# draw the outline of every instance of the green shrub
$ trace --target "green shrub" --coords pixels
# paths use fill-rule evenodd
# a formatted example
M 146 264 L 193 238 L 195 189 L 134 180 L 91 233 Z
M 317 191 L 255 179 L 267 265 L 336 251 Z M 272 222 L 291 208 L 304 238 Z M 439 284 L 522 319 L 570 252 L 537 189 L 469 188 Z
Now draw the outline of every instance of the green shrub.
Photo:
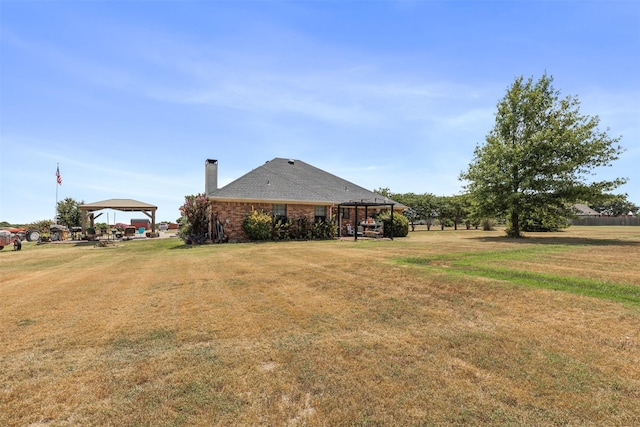
M 312 239 L 320 239 L 324 240 L 331 239 L 335 238 L 337 231 L 337 223 L 334 221 L 320 221 L 313 224 Z
M 244 219 L 242 227 L 251 240 L 269 240 L 272 235 L 272 214 L 263 211 L 254 210 Z
M 302 240 L 325 239 L 331 239 L 335 237 L 337 232 L 337 226 L 335 221 L 321 221 L 314 223 L 308 216 L 303 216 L 288 219 L 280 218 L 275 220 L 271 214 L 263 211 L 254 211 L 243 220 L 243 228 L 251 240 Z
M 279 219 L 274 222 L 272 232 L 272 240 L 290 240 L 291 236 L 290 235 L 290 228 L 292 224 L 291 220 L 285 219 Z
M 487 218 L 486 218 L 481 221 L 483 231 L 490 231 L 494 230 L 494 223 L 493 219 Z
M 303 216 L 290 220 L 290 235 L 291 239 L 296 240 L 308 240 L 311 238 L 312 228 L 312 224 L 308 217 Z
M 383 211 L 377 218 L 382 221 L 384 225 L 384 237 L 407 237 L 409 230 L 409 219 L 403 215 L 394 213 L 393 218 L 393 225 L 391 219 L 391 211 Z

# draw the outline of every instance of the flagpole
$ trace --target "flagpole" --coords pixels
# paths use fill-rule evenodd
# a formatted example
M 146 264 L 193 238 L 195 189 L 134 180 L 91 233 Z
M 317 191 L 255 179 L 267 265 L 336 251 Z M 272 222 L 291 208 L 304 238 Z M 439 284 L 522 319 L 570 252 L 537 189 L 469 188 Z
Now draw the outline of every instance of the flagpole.
M 56 182 L 56 201 L 54 213 L 54 221 L 56 225 L 57 223 L 57 213 L 58 195 L 58 190 L 59 184 L 58 180 L 59 170 L 59 163 L 57 163 Z

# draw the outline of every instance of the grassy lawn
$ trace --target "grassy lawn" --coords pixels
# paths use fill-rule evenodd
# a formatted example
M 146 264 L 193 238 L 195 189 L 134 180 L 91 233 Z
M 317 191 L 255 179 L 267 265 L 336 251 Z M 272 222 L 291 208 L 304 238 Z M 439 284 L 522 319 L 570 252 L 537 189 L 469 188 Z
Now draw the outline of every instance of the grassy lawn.
M 640 227 L 573 227 L 561 233 L 533 234 L 517 241 L 504 238 L 502 232 L 418 230 L 393 241 L 372 240 L 211 245 L 192 248 L 173 238 L 123 242 L 110 246 L 25 243 L 22 251 L 0 250 L 0 426 L 90 426 L 123 425 L 150 426 L 210 425 L 321 426 L 498 425 L 640 425 Z

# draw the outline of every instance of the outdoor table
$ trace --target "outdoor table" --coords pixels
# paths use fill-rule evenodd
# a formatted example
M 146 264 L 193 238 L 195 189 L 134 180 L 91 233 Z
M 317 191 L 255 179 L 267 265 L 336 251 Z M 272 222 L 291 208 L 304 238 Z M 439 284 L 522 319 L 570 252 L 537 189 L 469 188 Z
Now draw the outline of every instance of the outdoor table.
M 367 221 L 359 223 L 363 228 L 363 232 L 364 236 L 369 237 L 381 237 L 383 234 L 383 222 L 365 222 Z

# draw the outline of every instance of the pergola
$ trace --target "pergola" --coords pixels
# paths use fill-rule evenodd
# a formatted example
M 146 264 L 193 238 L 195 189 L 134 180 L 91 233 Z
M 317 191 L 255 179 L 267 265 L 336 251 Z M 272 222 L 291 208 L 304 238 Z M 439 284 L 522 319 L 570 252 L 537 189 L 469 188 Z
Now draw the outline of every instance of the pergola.
M 81 212 L 82 220 L 82 232 L 86 234 L 87 226 L 87 220 L 89 220 L 89 227 L 94 228 L 95 226 L 95 218 L 99 217 L 102 213 L 95 215 L 94 212 L 106 209 L 111 209 L 126 212 L 142 212 L 151 219 L 151 231 L 155 232 L 156 227 L 155 220 L 155 213 L 158 207 L 156 206 L 130 199 L 110 199 L 102 201 L 82 205 L 78 206 Z
M 354 220 L 357 229 L 358 220 L 358 207 L 365 207 L 365 219 L 368 215 L 368 211 L 369 207 L 373 207 L 388 206 L 391 212 L 391 223 L 393 223 L 394 208 L 395 204 L 387 201 L 382 201 L 378 202 L 377 199 L 373 201 L 362 200 L 360 201 L 352 201 L 340 203 L 338 205 L 338 211 L 341 216 L 341 208 L 346 207 L 353 207 L 355 211 L 355 216 Z M 353 232 L 354 236 L 354 240 L 357 240 L 357 230 Z M 341 226 L 339 229 L 339 236 L 342 237 Z M 391 239 L 393 240 L 393 231 L 390 234 Z M 342 219 L 340 215 L 339 219 L 339 223 L 341 223 Z

